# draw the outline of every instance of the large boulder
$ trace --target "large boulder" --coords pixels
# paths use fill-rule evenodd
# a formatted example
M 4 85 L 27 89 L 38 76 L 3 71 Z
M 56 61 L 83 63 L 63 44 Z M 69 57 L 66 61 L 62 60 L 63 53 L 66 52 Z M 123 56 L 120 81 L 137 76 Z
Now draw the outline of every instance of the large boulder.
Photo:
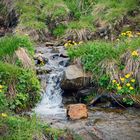
M 77 66 L 78 65 L 71 65 L 67 67 L 66 67 L 64 71 L 64 79 L 62 80 L 61 87 L 63 90 L 67 90 L 72 89 L 76 90 L 77 88 L 77 90 L 82 88 L 85 87 L 89 86 L 90 84 L 91 78 L 92 78 L 91 74 L 87 73 L 84 72 L 82 68 Z
M 87 108 L 85 104 L 72 104 L 68 105 L 67 111 L 67 115 L 71 120 L 75 120 L 85 118 L 89 117 L 88 116 L 88 112 Z

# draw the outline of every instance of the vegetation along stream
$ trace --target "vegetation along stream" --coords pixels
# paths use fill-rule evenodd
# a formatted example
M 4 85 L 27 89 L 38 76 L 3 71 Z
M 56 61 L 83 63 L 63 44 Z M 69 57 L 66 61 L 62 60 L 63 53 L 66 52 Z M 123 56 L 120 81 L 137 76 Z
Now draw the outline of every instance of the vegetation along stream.
M 47 0 L 0 0 L 0 140 L 140 140 L 140 0 Z

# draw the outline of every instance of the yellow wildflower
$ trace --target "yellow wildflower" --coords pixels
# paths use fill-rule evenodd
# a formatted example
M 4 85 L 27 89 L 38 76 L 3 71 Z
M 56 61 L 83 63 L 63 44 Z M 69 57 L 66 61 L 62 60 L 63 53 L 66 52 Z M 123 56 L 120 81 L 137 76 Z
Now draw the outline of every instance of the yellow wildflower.
M 130 87 L 131 84 L 129 83 L 127 83 L 126 86 Z
M 116 39 L 116 41 L 119 41 L 119 39 Z
M 82 44 L 84 42 L 80 41 L 79 44 Z
M 133 51 L 132 54 L 132 56 L 138 56 L 139 55 L 137 51 Z
M 118 88 L 120 85 L 121 84 L 117 84 Z
M 134 83 L 135 81 L 135 79 L 131 79 L 131 82 Z
M 125 36 L 127 34 L 124 32 L 120 34 L 123 36 Z
M 131 75 L 132 74 L 127 74 L 126 73 L 125 78 L 129 78 Z
M 73 45 L 69 43 L 68 45 L 69 47 L 72 46 L 73 46 Z
M 118 81 L 114 80 L 111 82 L 115 83 Z
M 117 89 L 120 90 L 123 88 L 120 86 L 118 86 Z
M 132 34 L 128 34 L 129 39 L 130 38 L 134 36 Z
M 5 113 L 2 113 L 1 115 L 2 117 L 6 117 L 9 116 Z
M 2 92 L 1 88 L 0 90 L 0 94 Z
M 65 43 L 64 46 L 67 47 L 70 45 L 67 43 Z
M 126 31 L 127 34 L 132 34 L 132 32 L 130 31 Z
M 0 85 L 0 89 L 4 88 L 2 87 L 4 86 Z
M 121 81 L 124 82 L 125 78 L 120 78 Z
M 74 41 L 74 45 L 77 45 L 76 41 L 75 43 Z
M 130 90 L 134 90 L 134 88 L 132 87 L 129 88 Z

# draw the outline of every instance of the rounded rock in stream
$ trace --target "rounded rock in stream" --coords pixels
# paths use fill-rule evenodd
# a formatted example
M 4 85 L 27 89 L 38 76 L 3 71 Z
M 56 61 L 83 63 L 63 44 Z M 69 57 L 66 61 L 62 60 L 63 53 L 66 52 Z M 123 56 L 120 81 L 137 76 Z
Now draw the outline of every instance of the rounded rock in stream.
M 67 111 L 67 116 L 72 120 L 76 120 L 86 118 L 88 117 L 88 112 L 87 108 L 85 104 L 70 104 L 69 106 L 68 104 Z
M 66 67 L 64 71 L 64 78 L 61 84 L 61 86 L 63 90 L 74 89 L 76 90 L 77 88 L 77 90 L 82 88 L 85 87 L 89 86 L 91 81 L 91 76 L 92 78 L 91 74 L 85 73 L 82 68 L 81 68 L 76 65 L 71 65 L 67 67 Z

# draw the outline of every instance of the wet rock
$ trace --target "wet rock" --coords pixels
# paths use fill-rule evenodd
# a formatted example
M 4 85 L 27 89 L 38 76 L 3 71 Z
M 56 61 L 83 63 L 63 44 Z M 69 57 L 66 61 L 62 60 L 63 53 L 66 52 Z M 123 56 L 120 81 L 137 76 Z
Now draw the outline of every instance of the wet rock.
M 45 91 L 47 86 L 47 82 L 46 81 L 48 80 L 49 76 L 48 74 L 40 74 L 42 75 L 37 75 L 38 78 L 40 82 L 41 86 L 41 87 L 43 90 L 44 91 Z M 44 92 L 43 91 L 43 93 L 44 93 Z
M 59 58 L 59 54 L 57 53 L 52 53 L 50 57 L 51 60 L 57 60 Z
M 58 60 L 59 65 L 64 66 L 64 67 L 68 66 L 68 65 L 70 61 L 70 59 L 68 58 L 64 58 L 60 57 Z
M 48 59 L 44 57 L 43 56 L 41 53 L 39 53 L 34 56 L 35 64 L 38 65 L 43 65 L 47 63 L 48 61 Z
M 51 52 L 52 53 L 58 53 L 59 55 L 59 50 L 56 48 L 54 46 Z
M 44 44 L 41 46 L 36 48 L 36 54 L 40 53 L 41 54 L 47 53 L 48 52 L 48 48 L 44 46 Z
M 52 42 L 45 42 L 45 45 L 48 46 L 54 46 L 56 44 Z
M 95 90 L 91 87 L 89 88 L 87 88 L 79 90 L 76 95 L 76 99 L 80 102 L 81 102 L 85 103 L 84 98 L 87 96 L 91 95 L 94 91 Z
M 76 103 L 76 101 L 74 97 L 72 96 L 66 97 L 68 96 L 64 97 L 66 96 L 63 96 L 63 104 L 68 105 L 69 104 Z
M 88 116 L 88 112 L 87 108 L 85 104 L 72 104 L 68 106 L 67 111 L 67 115 L 71 120 L 75 120 L 85 118 L 89 117 Z
M 52 70 L 52 69 L 49 65 L 45 65 L 41 67 L 36 67 L 36 70 L 37 74 L 46 74 L 51 72 Z
M 68 58 L 66 57 L 68 57 L 67 50 L 62 46 L 60 46 L 59 49 L 60 57 Z
M 89 86 L 90 84 L 91 78 L 91 74 L 86 73 L 81 69 L 83 68 L 81 68 L 76 65 L 71 65 L 67 67 L 66 67 L 64 71 L 64 79 L 62 81 L 61 85 L 62 89 L 66 90 L 71 89 L 78 89 Z

